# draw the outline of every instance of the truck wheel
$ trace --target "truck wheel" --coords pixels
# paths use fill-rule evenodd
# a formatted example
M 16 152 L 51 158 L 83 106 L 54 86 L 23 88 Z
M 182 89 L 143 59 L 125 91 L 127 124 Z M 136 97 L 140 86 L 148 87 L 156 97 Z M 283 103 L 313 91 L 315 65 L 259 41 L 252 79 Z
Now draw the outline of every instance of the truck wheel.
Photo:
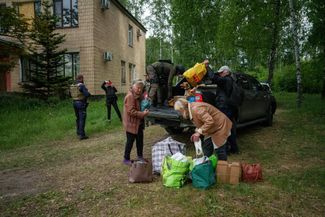
M 273 122 L 273 111 L 272 106 L 270 106 L 267 113 L 265 124 L 265 126 L 272 126 Z
M 184 128 L 174 127 L 166 127 L 165 129 L 168 133 L 172 135 L 173 134 L 179 134 L 183 132 Z

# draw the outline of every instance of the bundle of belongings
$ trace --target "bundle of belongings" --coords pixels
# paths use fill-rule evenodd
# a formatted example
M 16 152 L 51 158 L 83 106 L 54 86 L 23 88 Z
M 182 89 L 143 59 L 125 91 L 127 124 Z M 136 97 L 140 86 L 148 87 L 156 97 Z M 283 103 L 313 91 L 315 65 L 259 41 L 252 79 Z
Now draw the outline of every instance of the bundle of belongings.
M 185 148 L 185 144 L 177 141 L 172 138 L 173 137 L 169 137 L 165 139 L 156 143 L 152 146 L 152 160 L 153 168 L 152 166 L 153 173 L 157 175 L 161 173 L 161 168 L 164 157 L 169 155 L 170 156 L 178 152 L 185 154 L 186 150 Z
M 165 156 L 163 162 L 161 170 L 163 185 L 167 187 L 171 187 L 180 188 L 185 184 L 188 179 L 191 179 L 193 187 L 202 189 L 206 189 L 210 187 L 216 183 L 215 168 L 217 161 L 216 155 L 213 155 L 209 158 L 205 156 L 199 157 L 198 156 L 203 154 L 201 145 L 201 141 L 195 144 L 196 150 L 196 154 L 197 158 L 192 159 L 192 157 L 183 155 L 182 153 L 178 152 L 170 156 Z
M 196 93 L 197 88 L 204 84 L 199 84 L 207 73 L 206 67 L 204 63 L 196 63 L 193 67 L 184 72 L 183 75 L 184 79 L 180 81 L 180 87 L 185 90 L 184 94 L 184 98 L 185 98 L 190 102 L 201 102 L 203 101 L 202 94 L 200 93 Z M 181 97 L 183 96 L 174 96 L 174 98 L 169 100 L 168 104 L 171 108 L 177 100 L 177 98 Z
M 161 174 L 164 187 L 181 188 L 186 182 L 191 182 L 193 187 L 200 189 L 208 189 L 216 183 L 237 184 L 242 180 L 246 182 L 252 182 L 263 181 L 261 164 L 249 164 L 236 162 L 218 161 L 217 157 L 214 153 L 210 156 L 204 156 L 202 148 L 201 140 L 194 143 L 196 154 L 195 158 L 186 155 L 185 144 L 177 141 L 170 137 L 165 139 L 154 144 L 152 148 L 152 161 L 145 159 L 146 160 L 133 161 L 129 173 L 129 182 L 133 183 L 142 182 L 151 182 L 153 179 L 153 174 Z

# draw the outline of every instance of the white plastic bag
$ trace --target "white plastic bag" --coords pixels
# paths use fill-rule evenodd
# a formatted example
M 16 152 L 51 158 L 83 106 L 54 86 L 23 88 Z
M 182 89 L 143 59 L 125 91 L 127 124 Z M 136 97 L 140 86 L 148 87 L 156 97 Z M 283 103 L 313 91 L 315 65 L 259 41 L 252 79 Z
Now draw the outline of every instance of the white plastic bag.
M 196 152 L 196 156 L 202 156 L 203 155 L 202 144 L 201 139 L 198 140 L 200 141 L 195 141 L 194 143 Z

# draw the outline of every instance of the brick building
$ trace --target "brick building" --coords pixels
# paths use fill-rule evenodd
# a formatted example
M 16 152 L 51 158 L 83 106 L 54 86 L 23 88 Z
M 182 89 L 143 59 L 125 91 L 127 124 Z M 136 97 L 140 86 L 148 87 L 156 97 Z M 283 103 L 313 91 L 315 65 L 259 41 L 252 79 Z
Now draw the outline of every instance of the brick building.
M 57 31 L 66 35 L 62 48 L 66 48 L 67 52 L 64 57 L 66 62 L 64 69 L 64 75 L 75 77 L 79 73 L 84 75 L 86 84 L 90 92 L 94 95 L 104 94 L 100 87 L 103 80 L 111 80 L 119 92 L 126 92 L 134 79 L 139 78 L 144 78 L 145 66 L 145 37 L 146 29 L 137 19 L 130 14 L 118 0 L 53 0 L 53 11 L 60 19 L 57 24 Z M 14 69 L 0 77 L 1 81 L 0 84 L 6 84 L 6 87 L 0 87 L 8 92 L 21 91 L 20 82 L 28 81 L 28 68 L 31 67 L 29 61 L 23 58 L 17 58 L 17 63 Z M 17 8 L 19 12 L 29 18 L 34 17 L 41 9 L 41 4 L 40 0 L 0 0 L 0 6 L 13 6 Z

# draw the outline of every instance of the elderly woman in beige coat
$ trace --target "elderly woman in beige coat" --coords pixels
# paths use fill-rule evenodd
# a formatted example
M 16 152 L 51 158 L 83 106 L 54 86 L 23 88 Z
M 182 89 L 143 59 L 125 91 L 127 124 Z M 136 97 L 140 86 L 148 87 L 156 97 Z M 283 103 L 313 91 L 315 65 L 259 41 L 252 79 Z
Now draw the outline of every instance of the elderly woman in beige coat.
M 203 102 L 194 102 L 190 103 L 185 99 L 180 98 L 176 101 L 174 105 L 175 110 L 179 111 L 182 115 L 184 119 L 190 119 L 196 127 L 195 133 L 191 137 L 191 141 L 198 141 L 202 135 L 206 138 L 203 147 L 203 151 L 205 155 L 209 156 L 213 153 L 213 149 L 209 151 L 206 147 L 214 147 L 218 156 L 218 160 L 227 160 L 226 145 L 227 139 L 230 135 L 232 124 L 232 122 L 228 119 L 226 115 L 213 106 L 207 103 Z

